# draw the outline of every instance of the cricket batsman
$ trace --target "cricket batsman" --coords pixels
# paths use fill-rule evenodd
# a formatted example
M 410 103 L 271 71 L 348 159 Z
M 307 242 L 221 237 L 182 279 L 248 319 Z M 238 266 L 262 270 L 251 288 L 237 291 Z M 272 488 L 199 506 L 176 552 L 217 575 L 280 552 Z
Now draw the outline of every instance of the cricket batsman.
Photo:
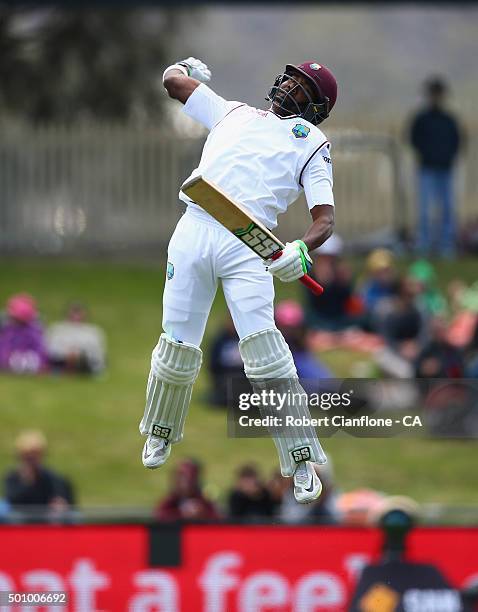
M 181 192 L 178 197 L 188 205 L 186 211 L 179 221 L 168 246 L 167 276 L 163 298 L 163 331 L 152 353 L 151 368 L 147 385 L 145 412 L 140 424 L 140 433 L 146 437 L 142 458 L 144 466 L 151 469 L 161 466 L 170 456 L 172 445 L 180 441 L 194 383 L 199 373 L 202 360 L 201 341 L 219 281 L 240 340 L 239 347 L 246 374 L 254 389 L 268 387 L 292 394 L 303 394 L 289 347 L 275 325 L 273 303 L 274 297 L 273 276 L 284 282 L 292 282 L 307 273 L 312 261 L 308 252 L 317 248 L 331 235 L 334 224 L 334 206 L 330 143 L 318 126 L 327 118 L 336 101 L 338 83 L 328 67 L 316 62 L 287 65 L 284 72 L 277 77 L 266 98 L 270 103 L 268 110 L 254 108 L 244 103 L 225 100 L 206 85 L 212 74 L 203 61 L 190 57 L 167 68 L 162 81 L 170 97 L 182 103 L 184 112 L 210 130 L 198 168 L 194 170 L 188 180 L 200 175 L 212 181 L 270 229 L 276 227 L 278 214 L 285 212 L 304 190 L 312 222 L 301 238 L 287 243 L 280 258 L 264 262 L 245 245 L 198 205 Z M 317 498 L 323 489 L 315 467 L 327 461 L 313 427 L 298 426 L 290 433 L 271 432 L 278 453 L 282 475 L 294 478 L 294 496 L 299 503 L 308 503 Z M 309 415 L 307 399 L 288 405 L 288 413 L 300 417 Z

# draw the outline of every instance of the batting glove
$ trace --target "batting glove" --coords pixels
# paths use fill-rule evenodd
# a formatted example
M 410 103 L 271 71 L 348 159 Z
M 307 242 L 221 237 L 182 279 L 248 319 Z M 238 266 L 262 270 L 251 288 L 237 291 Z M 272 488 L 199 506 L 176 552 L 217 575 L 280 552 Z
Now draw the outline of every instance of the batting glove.
M 208 68 L 207 65 L 200 60 L 193 57 L 187 58 L 176 63 L 179 65 L 185 67 L 187 71 L 189 76 L 201 82 L 205 83 L 211 80 L 211 72 Z
M 282 255 L 277 259 L 272 261 L 267 259 L 264 264 L 273 275 L 283 282 L 292 282 L 307 274 L 312 264 L 312 260 L 309 255 L 307 245 L 301 240 L 296 240 L 290 243 L 288 242 L 282 252 Z

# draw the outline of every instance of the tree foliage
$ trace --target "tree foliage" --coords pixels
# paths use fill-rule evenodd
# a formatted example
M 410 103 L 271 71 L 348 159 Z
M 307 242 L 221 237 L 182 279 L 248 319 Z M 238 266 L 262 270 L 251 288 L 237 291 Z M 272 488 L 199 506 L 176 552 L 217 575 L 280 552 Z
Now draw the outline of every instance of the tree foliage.
M 74 9 L 17 10 L 2 8 L 0 12 L 0 108 L 4 114 L 20 116 L 34 122 L 60 121 L 69 123 L 88 118 L 116 120 L 125 120 L 134 117 L 151 117 L 158 113 L 161 99 L 158 95 L 157 81 L 177 22 L 169 11 Z

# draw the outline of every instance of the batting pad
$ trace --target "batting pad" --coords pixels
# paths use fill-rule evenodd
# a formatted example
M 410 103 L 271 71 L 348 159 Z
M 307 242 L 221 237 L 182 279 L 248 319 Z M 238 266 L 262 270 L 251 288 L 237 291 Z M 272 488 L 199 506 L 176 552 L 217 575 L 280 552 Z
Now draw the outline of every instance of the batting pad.
M 171 443 L 179 442 L 182 438 L 185 420 L 191 397 L 193 385 L 199 373 L 202 361 L 202 350 L 191 344 L 177 342 L 163 333 L 152 353 L 151 366 L 147 387 L 145 412 L 139 428 L 142 435 L 152 434 L 166 439 Z
M 238 345 L 244 364 L 245 373 L 252 385 L 254 392 L 261 393 L 265 388 L 288 399 L 279 413 L 272 404 L 260 406 L 261 416 L 280 416 L 284 418 L 290 414 L 294 419 L 311 418 L 307 403 L 307 396 L 299 381 L 291 352 L 284 338 L 278 329 L 273 328 L 252 334 L 242 339 Z M 320 464 L 326 463 L 326 457 L 313 426 L 300 426 L 288 427 L 286 435 L 280 427 L 269 427 L 269 432 L 274 441 L 279 457 L 282 476 L 293 476 L 298 463 L 307 460 Z

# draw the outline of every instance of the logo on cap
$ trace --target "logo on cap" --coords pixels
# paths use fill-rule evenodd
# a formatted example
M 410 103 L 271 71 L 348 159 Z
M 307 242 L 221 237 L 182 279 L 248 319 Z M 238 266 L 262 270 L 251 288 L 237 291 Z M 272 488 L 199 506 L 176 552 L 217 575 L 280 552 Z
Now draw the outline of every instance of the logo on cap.
M 319 70 L 323 67 L 317 63 L 311 63 L 310 66 L 311 69 L 314 70 Z

